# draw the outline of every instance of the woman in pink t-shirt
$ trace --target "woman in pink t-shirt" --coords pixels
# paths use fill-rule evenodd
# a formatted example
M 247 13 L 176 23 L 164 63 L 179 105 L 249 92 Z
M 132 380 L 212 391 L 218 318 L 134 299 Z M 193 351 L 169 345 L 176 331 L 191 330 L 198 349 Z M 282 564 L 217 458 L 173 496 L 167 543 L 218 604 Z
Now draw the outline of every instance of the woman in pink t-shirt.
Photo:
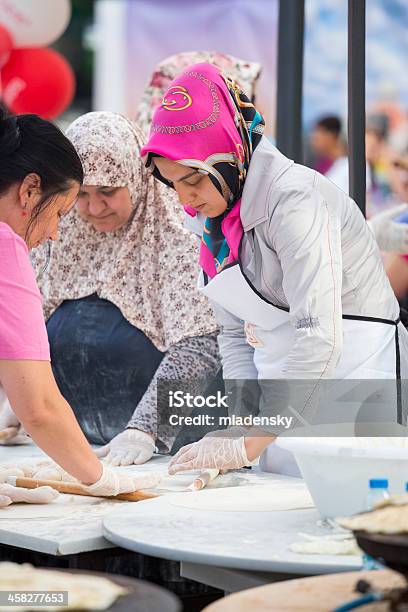
M 3 404 L 0 408 L 0 426 L 4 428 L 20 422 L 34 441 L 66 471 L 89 487 L 89 493 L 99 495 L 113 495 L 134 490 L 147 484 L 128 473 L 124 474 L 102 465 L 92 450 L 81 430 L 70 407 L 58 390 L 51 368 L 49 348 L 40 295 L 28 254 L 30 249 L 48 240 L 56 240 L 60 220 L 73 206 L 83 179 L 82 165 L 74 147 L 57 127 L 35 115 L 10 116 L 0 109 L 0 381 Z M 14 498 L 2 491 L 0 483 L 0 505 L 7 505 Z M 8 415 L 10 422 L 4 420 L 5 410 Z

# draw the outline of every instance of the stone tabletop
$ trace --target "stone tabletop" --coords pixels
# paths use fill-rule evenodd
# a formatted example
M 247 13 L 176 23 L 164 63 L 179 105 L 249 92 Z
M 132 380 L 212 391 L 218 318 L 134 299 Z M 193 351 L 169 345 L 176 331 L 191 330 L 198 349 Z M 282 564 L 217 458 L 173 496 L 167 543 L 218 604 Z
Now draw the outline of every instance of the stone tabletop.
M 314 536 L 323 536 L 331 534 L 331 528 L 323 523 L 316 509 L 257 512 L 221 512 L 183 508 L 171 505 L 171 496 L 164 496 L 119 509 L 103 518 L 104 536 L 118 545 L 140 553 L 179 561 L 252 571 L 273 572 L 307 575 L 357 570 L 361 568 L 361 556 L 308 555 L 292 553 L 288 548 L 290 544 L 301 539 L 304 533 Z M 273 478 L 285 479 L 268 473 L 269 483 Z M 250 486 L 245 489 L 245 495 L 250 495 Z

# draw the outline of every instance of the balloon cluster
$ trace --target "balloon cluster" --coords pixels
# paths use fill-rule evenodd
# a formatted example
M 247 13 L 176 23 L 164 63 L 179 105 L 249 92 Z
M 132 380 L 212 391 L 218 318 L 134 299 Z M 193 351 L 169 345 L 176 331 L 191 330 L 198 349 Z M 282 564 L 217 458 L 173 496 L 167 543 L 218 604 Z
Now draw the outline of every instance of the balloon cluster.
M 17 114 L 24 113 L 35 113 L 47 119 L 53 119 L 62 113 L 72 101 L 75 89 L 75 77 L 71 67 L 60 53 L 45 47 L 57 39 L 65 31 L 71 16 L 70 0 L 0 0 L 0 98 L 9 110 Z

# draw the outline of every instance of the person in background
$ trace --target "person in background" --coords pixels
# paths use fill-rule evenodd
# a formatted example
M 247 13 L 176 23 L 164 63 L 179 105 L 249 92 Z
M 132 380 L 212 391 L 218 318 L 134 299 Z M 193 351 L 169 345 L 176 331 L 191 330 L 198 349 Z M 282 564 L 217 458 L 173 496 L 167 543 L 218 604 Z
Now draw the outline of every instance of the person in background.
M 320 118 L 315 124 L 310 135 L 310 145 L 312 153 L 316 156 L 315 170 L 328 177 L 345 191 L 348 192 L 348 168 L 345 143 L 342 134 L 342 121 L 337 115 L 329 115 Z
M 367 154 L 366 176 L 368 216 L 370 217 L 369 224 L 381 251 L 408 253 L 408 226 L 398 222 L 397 218 L 405 209 L 405 205 L 396 205 L 396 201 L 391 203 L 392 208 L 380 212 L 371 206 L 373 194 L 378 194 L 378 184 L 372 184 L 372 172 L 378 172 L 378 161 L 384 148 L 383 144 L 386 134 L 384 121 L 379 123 L 378 117 L 374 115 L 373 119 L 368 119 L 366 140 Z M 314 168 L 325 176 L 348 194 L 349 191 L 349 166 L 345 143 L 342 137 L 342 122 L 336 115 L 321 118 L 315 125 L 311 134 L 310 141 L 312 152 L 319 158 Z M 378 131 L 382 125 L 382 132 Z
M 188 379 L 205 380 L 215 375 L 220 365 L 217 344 L 217 326 L 207 299 L 196 291 L 197 241 L 182 225 L 183 216 L 172 191 L 159 183 L 145 170 L 139 154 L 145 138 L 135 123 L 115 113 L 93 112 L 80 117 L 67 129 L 67 135 L 76 149 L 84 167 L 84 182 L 79 192 L 76 206 L 62 222 L 60 241 L 53 245 L 47 264 L 44 250 L 33 256 L 43 297 L 54 372 L 61 392 L 70 402 L 84 432 L 90 442 L 107 445 L 97 453 L 115 466 L 144 463 L 152 457 L 156 445 L 161 452 L 169 452 L 172 438 L 160 435 L 160 421 L 157 411 L 157 379 L 184 380 Z
M 41 299 L 29 257 L 29 251 L 48 240 L 56 241 L 60 221 L 69 215 L 82 184 L 83 170 L 79 157 L 72 144 L 57 127 L 33 114 L 12 116 L 0 109 L 0 368 L 1 398 L 0 417 L 6 403 L 10 405 L 9 412 L 20 422 L 36 444 L 75 479 L 80 480 L 88 489 L 89 494 L 105 496 L 133 491 L 143 486 L 149 486 L 145 479 L 104 466 L 93 452 L 81 430 L 71 408 L 58 389 L 51 368 L 49 347 L 42 309 Z M 24 491 L 23 500 L 19 493 L 4 483 L 5 472 L 0 470 L 0 507 L 17 501 L 40 501 L 36 495 Z M 44 491 L 42 502 L 52 501 L 53 496 Z M 67 264 L 68 258 L 66 251 L 62 257 Z M 2 428 L 8 428 L 8 423 L 3 423 Z
M 391 158 L 393 158 L 388 145 L 389 125 L 389 121 L 386 115 L 379 113 L 368 114 L 366 121 L 366 158 L 370 173 L 370 185 L 367 186 L 367 208 L 369 217 L 383 211 L 385 206 L 392 206 L 393 202 L 391 197 L 390 174 Z
M 401 237 L 401 248 L 388 249 L 395 252 L 386 259 L 385 266 L 392 287 L 402 306 L 407 310 L 408 304 L 408 147 L 404 146 L 400 152 L 395 155 L 392 161 L 390 171 L 390 185 L 393 193 L 396 200 L 405 204 L 401 205 L 400 215 L 397 219 L 397 226 L 405 228 L 405 237 Z M 394 246 L 398 246 L 395 241 Z

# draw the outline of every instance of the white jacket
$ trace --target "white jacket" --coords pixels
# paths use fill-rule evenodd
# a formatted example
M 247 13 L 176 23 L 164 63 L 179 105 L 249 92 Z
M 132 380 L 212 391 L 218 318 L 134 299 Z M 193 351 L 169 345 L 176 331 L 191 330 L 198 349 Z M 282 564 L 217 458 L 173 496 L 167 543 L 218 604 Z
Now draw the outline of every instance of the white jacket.
M 401 311 L 384 270 L 376 242 L 361 212 L 353 200 L 330 181 L 315 171 L 295 163 L 284 156 L 264 137 L 253 154 L 244 188 L 241 205 L 241 218 L 245 234 L 242 242 L 241 257 L 243 273 L 261 295 L 277 306 L 288 308 L 296 333 L 284 370 L 286 378 L 319 377 L 324 372 L 324 378 L 331 378 L 342 353 L 342 314 L 359 315 L 396 321 Z M 253 361 L 253 348 L 245 341 L 244 322 L 214 304 L 217 318 L 221 328 L 219 340 L 225 378 L 256 378 L 256 371 Z M 403 329 L 404 336 L 401 350 L 408 361 L 408 335 Z M 197 228 L 197 219 L 186 222 L 192 228 Z M 330 356 L 331 368 L 325 368 Z

